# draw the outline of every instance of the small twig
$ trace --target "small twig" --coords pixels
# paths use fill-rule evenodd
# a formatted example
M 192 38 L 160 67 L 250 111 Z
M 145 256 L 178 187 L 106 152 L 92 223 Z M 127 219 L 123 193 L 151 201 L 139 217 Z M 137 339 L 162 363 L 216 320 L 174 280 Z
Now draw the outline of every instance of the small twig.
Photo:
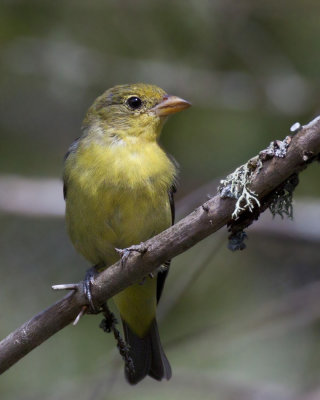
M 83 306 L 81 310 L 75 319 L 73 323 L 73 326 L 76 326 L 80 320 L 82 316 L 86 313 L 88 307 L 87 306 Z
M 73 283 L 69 284 L 59 284 L 53 285 L 51 286 L 53 290 L 78 290 L 79 288 L 79 284 Z

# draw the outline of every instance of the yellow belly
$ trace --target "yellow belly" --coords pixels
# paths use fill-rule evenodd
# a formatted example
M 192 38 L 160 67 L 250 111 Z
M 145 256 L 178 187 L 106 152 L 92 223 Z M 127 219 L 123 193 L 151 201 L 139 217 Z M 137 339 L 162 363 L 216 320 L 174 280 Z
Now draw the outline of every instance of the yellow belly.
M 107 268 L 119 259 L 119 255 L 114 248 L 125 248 L 146 240 L 167 228 L 171 225 L 171 212 L 168 192 L 173 183 L 175 170 L 173 165 L 156 143 L 151 143 L 142 147 L 110 149 L 93 144 L 79 149 L 76 154 L 69 156 L 66 163 L 66 178 L 67 186 L 66 209 L 66 218 L 68 231 L 75 248 L 94 265 Z M 148 278 L 143 285 L 133 285 L 113 298 L 122 316 L 136 333 L 141 337 L 147 331 L 155 315 L 156 303 L 156 280 Z
M 106 267 L 114 263 L 119 258 L 114 248 L 126 248 L 133 244 L 139 244 L 170 226 L 171 220 L 169 199 L 167 193 L 159 193 L 155 202 L 148 193 L 141 190 L 136 191 L 121 189 L 116 190 L 106 187 L 93 194 L 83 193 L 78 190 L 72 191 L 68 189 L 68 196 L 66 212 L 67 225 L 71 239 L 76 249 L 93 264 L 101 265 Z

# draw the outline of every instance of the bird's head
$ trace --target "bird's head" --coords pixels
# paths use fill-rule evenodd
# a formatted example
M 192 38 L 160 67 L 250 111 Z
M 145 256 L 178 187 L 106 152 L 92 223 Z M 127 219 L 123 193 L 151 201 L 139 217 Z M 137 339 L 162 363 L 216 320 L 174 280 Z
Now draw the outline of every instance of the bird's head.
M 88 111 L 82 127 L 87 131 L 92 131 L 96 134 L 107 136 L 115 142 L 121 140 L 135 139 L 139 137 L 148 140 L 156 140 L 168 115 L 178 112 L 191 106 L 191 104 L 185 100 L 175 96 L 169 95 L 159 87 L 152 85 L 139 83 L 135 84 L 118 85 L 108 90 L 98 97 Z

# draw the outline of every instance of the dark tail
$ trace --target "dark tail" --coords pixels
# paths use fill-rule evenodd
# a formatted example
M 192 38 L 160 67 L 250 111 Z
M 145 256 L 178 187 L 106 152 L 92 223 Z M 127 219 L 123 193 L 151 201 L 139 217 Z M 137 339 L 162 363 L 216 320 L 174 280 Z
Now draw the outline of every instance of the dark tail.
M 171 368 L 164 352 L 161 344 L 156 321 L 154 319 L 149 330 L 149 331 L 145 337 L 141 338 L 134 334 L 128 325 L 122 320 L 125 338 L 127 343 L 130 347 L 129 354 L 132 359 L 134 367 L 133 371 L 125 367 L 125 376 L 130 384 L 135 384 L 142 380 L 147 375 L 159 381 L 164 378 L 169 379 L 171 378 Z

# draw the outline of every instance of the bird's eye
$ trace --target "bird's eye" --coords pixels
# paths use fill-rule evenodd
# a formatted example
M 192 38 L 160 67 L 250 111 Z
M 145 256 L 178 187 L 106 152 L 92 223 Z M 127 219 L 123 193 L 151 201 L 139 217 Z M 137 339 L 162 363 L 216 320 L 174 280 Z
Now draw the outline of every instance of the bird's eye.
M 128 104 L 130 108 L 135 110 L 140 108 L 142 105 L 142 101 L 139 97 L 133 96 L 129 98 L 128 97 L 127 104 Z

